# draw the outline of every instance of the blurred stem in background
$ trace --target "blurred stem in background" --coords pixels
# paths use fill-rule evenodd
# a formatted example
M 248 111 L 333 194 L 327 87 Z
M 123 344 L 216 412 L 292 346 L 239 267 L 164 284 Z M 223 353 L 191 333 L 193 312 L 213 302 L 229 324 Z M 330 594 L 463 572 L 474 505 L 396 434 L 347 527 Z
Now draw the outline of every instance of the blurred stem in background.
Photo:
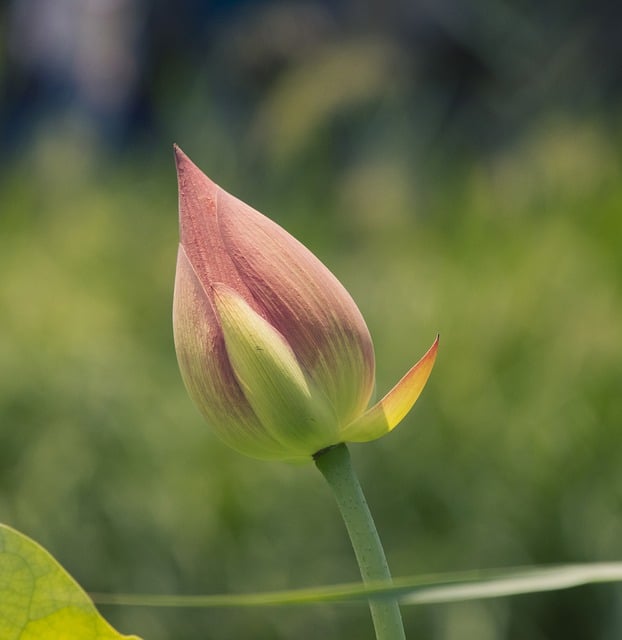
M 359 566 L 362 578 L 365 583 L 376 581 L 391 581 L 391 575 L 380 539 L 357 476 L 352 466 L 349 451 L 343 443 L 316 453 L 314 459 L 317 467 L 328 483 L 334 495 L 346 526 Z M 377 640 L 406 640 L 399 605 L 394 599 L 369 601 L 369 605 L 376 633 Z

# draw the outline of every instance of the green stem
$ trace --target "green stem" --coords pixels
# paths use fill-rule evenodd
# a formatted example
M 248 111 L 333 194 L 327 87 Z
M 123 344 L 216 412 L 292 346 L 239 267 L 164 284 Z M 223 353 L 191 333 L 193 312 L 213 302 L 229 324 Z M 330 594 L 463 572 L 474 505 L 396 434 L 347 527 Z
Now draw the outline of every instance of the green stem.
M 364 583 L 375 581 L 391 581 L 391 575 L 380 539 L 356 474 L 352 466 L 349 451 L 344 443 L 318 452 L 314 457 L 315 463 L 332 490 L 345 523 L 359 566 L 361 575 Z M 377 640 L 405 640 L 403 624 L 397 601 L 390 599 L 368 601 L 376 633 Z

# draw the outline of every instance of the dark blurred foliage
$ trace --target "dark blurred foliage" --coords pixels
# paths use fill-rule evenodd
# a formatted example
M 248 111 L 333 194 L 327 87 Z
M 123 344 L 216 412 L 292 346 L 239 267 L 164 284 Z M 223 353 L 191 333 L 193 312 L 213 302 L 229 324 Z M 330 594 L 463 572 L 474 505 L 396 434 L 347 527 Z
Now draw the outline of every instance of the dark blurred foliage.
M 131 0 L 14 0 L 5 7 L 1 20 L 7 46 L 4 61 L 2 140 L 5 147 L 21 148 L 42 120 L 72 115 L 84 118 L 102 142 L 115 148 L 150 143 L 156 146 L 172 132 L 166 108 L 191 94 L 208 103 L 233 127 L 246 133 L 258 111 L 268 110 L 267 119 L 279 116 L 267 106 L 314 66 L 320 74 L 322 60 L 337 75 L 324 77 L 323 93 L 354 81 L 329 65 L 330 58 L 355 46 L 372 50 L 351 65 L 353 74 L 364 74 L 369 64 L 382 66 L 366 88 L 360 85 L 345 101 L 342 118 L 333 123 L 339 130 L 358 130 L 346 108 L 361 103 L 398 101 L 400 116 L 413 122 L 430 146 L 440 138 L 478 152 L 495 148 L 514 136 L 542 110 L 561 109 L 578 115 L 596 109 L 607 112 L 618 103 L 622 86 L 622 40 L 619 36 L 622 13 L 619 3 L 603 0 L 592 2 L 500 2 L 496 0 L 425 2 L 374 1 L 256 2 L 249 0 L 185 0 L 178 2 Z
M 356 580 L 358 572 L 340 519 L 315 469 L 252 461 L 222 447 L 199 417 L 181 385 L 172 344 L 170 310 L 177 238 L 176 193 L 171 144 L 177 141 L 211 177 L 282 224 L 321 257 L 349 288 L 367 319 L 376 345 L 379 393 L 389 388 L 441 331 L 441 352 L 432 378 L 414 411 L 390 437 L 351 449 L 396 575 L 527 564 L 621 559 L 622 551 L 622 325 L 621 12 L 619 3 L 601 2 L 228 2 L 117 0 L 12 0 L 0 8 L 0 142 L 0 519 L 40 540 L 88 590 L 178 593 L 244 592 Z M 620 588 L 611 585 L 487 602 L 404 609 L 409 637 L 442 640 L 611 640 L 622 635 Z M 149 639 L 373 637 L 366 607 L 350 605 L 258 610 L 186 611 L 106 607 L 104 612 L 116 626 Z

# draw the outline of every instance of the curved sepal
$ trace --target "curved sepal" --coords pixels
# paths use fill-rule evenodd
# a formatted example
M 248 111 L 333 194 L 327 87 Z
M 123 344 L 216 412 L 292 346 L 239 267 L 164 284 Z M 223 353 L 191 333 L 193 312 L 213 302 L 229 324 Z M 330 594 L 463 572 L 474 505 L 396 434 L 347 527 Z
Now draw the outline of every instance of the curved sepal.
M 361 416 L 342 430 L 343 440 L 347 442 L 366 442 L 379 438 L 392 430 L 400 423 L 410 410 L 420 395 L 430 375 L 436 358 L 439 340 L 438 335 L 433 344 L 426 353 L 381 400 L 369 409 Z

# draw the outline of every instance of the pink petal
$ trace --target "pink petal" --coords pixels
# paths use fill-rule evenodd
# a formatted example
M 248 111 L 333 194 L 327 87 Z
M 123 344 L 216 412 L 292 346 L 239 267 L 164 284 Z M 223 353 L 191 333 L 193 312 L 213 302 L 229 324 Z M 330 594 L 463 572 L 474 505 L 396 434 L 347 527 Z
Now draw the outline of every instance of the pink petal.
M 252 308 L 269 322 L 285 337 L 306 373 L 328 396 L 343 424 L 347 424 L 364 410 L 372 393 L 374 381 L 374 358 L 372 342 L 364 320 L 350 295 L 329 270 L 305 247 L 278 225 L 216 185 L 199 170 L 177 147 L 176 154 L 180 188 L 180 227 L 181 243 L 194 270 L 210 298 L 209 283 L 220 282 L 236 290 Z

